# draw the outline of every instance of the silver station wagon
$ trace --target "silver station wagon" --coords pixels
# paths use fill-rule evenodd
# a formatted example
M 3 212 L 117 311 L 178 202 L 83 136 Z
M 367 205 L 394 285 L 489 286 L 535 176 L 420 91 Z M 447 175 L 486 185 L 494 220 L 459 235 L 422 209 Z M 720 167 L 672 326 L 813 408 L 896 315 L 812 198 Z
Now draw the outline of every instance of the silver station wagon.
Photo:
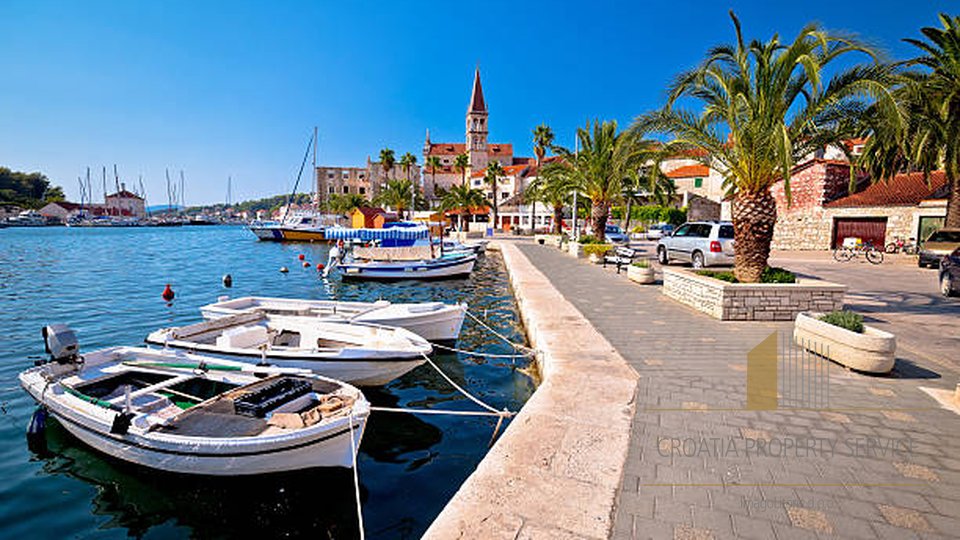
M 708 221 L 689 222 L 682 225 L 671 234 L 660 239 L 657 246 L 657 254 L 660 264 L 666 265 L 673 261 L 689 262 L 695 268 L 718 265 L 731 265 L 734 261 L 734 231 L 732 223 L 728 222 Z

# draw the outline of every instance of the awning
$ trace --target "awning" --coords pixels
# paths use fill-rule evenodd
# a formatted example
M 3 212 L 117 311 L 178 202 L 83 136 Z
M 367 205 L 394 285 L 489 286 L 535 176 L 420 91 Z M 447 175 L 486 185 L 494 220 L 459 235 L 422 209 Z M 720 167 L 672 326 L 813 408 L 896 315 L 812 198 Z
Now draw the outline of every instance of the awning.
M 415 227 L 395 227 L 382 229 L 360 228 L 331 227 L 324 230 L 325 239 L 340 240 L 351 240 L 355 239 L 367 242 L 375 240 L 408 240 L 427 239 L 429 236 L 429 231 L 427 227 L 421 226 Z

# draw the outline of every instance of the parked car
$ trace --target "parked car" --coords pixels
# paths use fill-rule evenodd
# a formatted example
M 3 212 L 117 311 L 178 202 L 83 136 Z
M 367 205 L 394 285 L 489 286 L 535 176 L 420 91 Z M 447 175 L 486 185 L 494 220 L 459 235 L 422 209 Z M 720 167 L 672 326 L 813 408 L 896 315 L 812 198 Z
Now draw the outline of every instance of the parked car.
M 955 250 L 960 247 L 960 228 L 944 228 L 932 233 L 922 245 L 919 254 L 918 263 L 919 267 L 928 267 L 937 268 L 941 259 Z
M 657 240 L 663 237 L 668 236 L 674 231 L 674 226 L 669 224 L 660 224 L 649 227 L 646 233 L 646 240 Z
M 943 295 L 948 297 L 960 295 L 960 247 L 948 255 L 942 258 L 940 262 L 939 278 L 940 288 Z
M 685 223 L 676 229 L 671 235 L 661 238 L 657 246 L 657 254 L 659 262 L 664 265 L 676 260 L 691 263 L 695 269 L 708 266 L 734 264 L 734 229 L 731 222 L 702 221 Z
M 605 228 L 605 238 L 609 241 L 615 243 L 622 244 L 629 243 L 629 239 L 628 235 L 623 232 L 619 226 L 611 225 L 607 225 Z

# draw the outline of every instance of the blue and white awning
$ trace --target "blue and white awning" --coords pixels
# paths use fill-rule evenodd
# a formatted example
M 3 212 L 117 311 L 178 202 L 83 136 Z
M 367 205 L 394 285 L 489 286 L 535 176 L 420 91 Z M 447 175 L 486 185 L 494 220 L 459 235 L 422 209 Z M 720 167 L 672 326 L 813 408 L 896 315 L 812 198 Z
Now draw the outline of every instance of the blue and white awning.
M 396 227 L 380 229 L 364 228 L 356 228 L 332 227 L 325 229 L 324 233 L 325 239 L 338 240 L 351 240 L 355 239 L 367 242 L 377 240 L 404 240 L 411 241 L 429 238 L 429 231 L 427 227 L 421 226 L 415 227 Z

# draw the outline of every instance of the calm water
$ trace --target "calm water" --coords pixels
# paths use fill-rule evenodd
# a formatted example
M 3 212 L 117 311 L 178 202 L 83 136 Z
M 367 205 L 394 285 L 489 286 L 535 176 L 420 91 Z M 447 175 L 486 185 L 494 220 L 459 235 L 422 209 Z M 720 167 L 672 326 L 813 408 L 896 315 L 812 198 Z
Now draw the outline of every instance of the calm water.
M 303 269 L 296 256 L 303 252 L 311 262 L 326 262 L 327 246 L 260 243 L 241 226 L 125 229 L 0 229 L 0 378 L 0 538 L 116 538 L 133 536 L 148 538 L 294 537 L 353 538 L 357 536 L 352 476 L 348 470 L 316 470 L 254 478 L 214 479 L 164 474 L 135 467 L 87 449 L 54 422 L 48 426 L 48 452 L 41 455 L 28 450 L 24 433 L 35 404 L 17 385 L 16 375 L 43 355 L 40 327 L 57 321 L 76 329 L 83 351 L 120 344 L 138 344 L 154 328 L 200 321 L 198 307 L 221 296 L 264 295 L 352 300 L 467 301 L 473 311 L 515 342 L 523 339 L 515 307 L 498 254 L 487 254 L 470 279 L 428 283 L 376 284 L 325 282 L 314 268 Z M 496 419 L 373 413 L 360 449 L 359 468 L 367 538 L 418 538 L 486 452 Z M 517 410 L 531 394 L 534 384 L 520 371 L 527 362 L 441 354 L 435 360 L 453 379 L 495 407 Z M 474 406 L 450 387 L 426 364 L 384 387 L 363 391 L 377 405 L 474 410 Z M 510 348 L 467 319 L 459 347 L 495 353 L 511 353 Z M 165 282 L 178 294 L 171 307 L 159 298 Z M 233 288 L 224 290 L 220 277 L 232 273 Z M 289 266 L 289 274 L 278 273 L 280 266 Z

